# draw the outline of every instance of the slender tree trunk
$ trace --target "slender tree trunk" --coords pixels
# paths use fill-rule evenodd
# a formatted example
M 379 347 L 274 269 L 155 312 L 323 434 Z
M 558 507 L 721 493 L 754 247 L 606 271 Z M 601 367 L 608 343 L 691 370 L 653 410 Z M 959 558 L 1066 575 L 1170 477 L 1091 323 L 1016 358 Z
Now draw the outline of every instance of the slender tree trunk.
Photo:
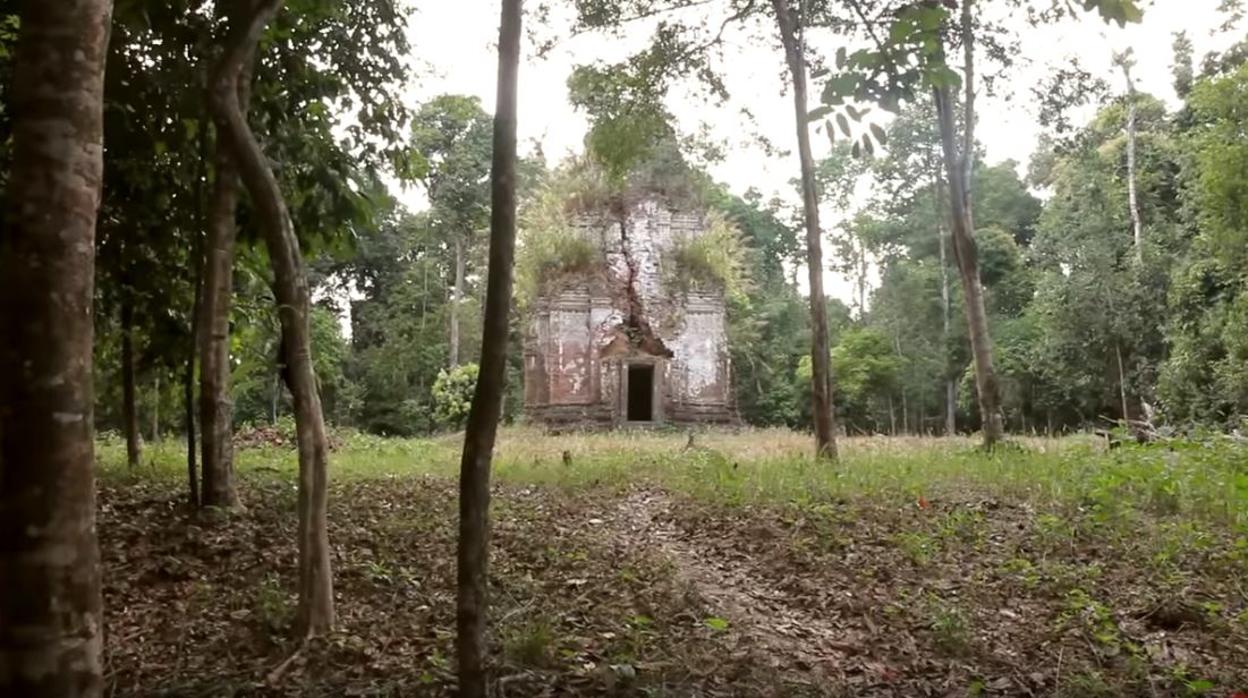
M 972 178 L 974 165 L 974 138 L 976 118 L 975 103 L 976 94 L 975 83 L 974 56 L 973 9 L 975 0 L 964 0 L 961 4 L 960 27 L 963 50 L 963 91 L 964 101 L 963 106 L 964 126 L 961 151 L 963 187 L 967 211 L 971 209 Z M 974 232 L 973 225 L 969 231 Z
M 503 0 L 501 12 L 496 110 L 494 119 L 491 179 L 491 221 L 487 285 L 479 375 L 467 422 L 460 471 L 460 513 L 457 558 L 457 654 L 459 674 L 459 695 L 468 698 L 484 698 L 487 694 L 485 629 L 486 625 L 489 534 L 490 467 L 504 395 L 516 228 L 516 167 L 517 89 L 522 13 L 522 0 Z
M 957 381 L 952 377 L 947 377 L 945 383 L 945 433 L 949 436 L 957 435 L 956 425 Z
M 908 402 L 907 392 L 903 383 L 900 388 L 901 404 L 902 426 L 902 432 L 908 435 L 910 432 L 910 424 Z M 895 351 L 899 360 L 899 365 L 904 362 L 904 355 L 901 348 L 900 334 L 897 330 L 894 335 L 894 341 Z
M 196 322 L 190 322 L 190 350 L 185 361 L 183 379 L 184 416 L 186 435 L 188 490 L 189 504 L 193 510 L 200 505 L 200 499 L 197 474 L 197 450 L 194 385 L 195 381 L 195 370 Z M 200 300 L 200 286 L 197 279 L 195 285 L 193 308 L 193 313 L 197 311 Z
M 1137 263 L 1143 264 L 1143 241 L 1142 220 L 1137 197 L 1136 174 L 1136 161 L 1137 113 L 1135 87 L 1131 74 L 1132 60 L 1126 56 L 1121 56 L 1118 61 L 1127 84 L 1127 120 L 1126 124 L 1127 146 L 1127 177 L 1130 214 L 1132 220 L 1134 248 Z
M 953 252 L 959 269 L 964 297 L 965 310 L 976 377 L 976 385 L 986 448 L 992 448 L 1003 437 L 1003 424 L 999 396 L 999 389 L 992 357 L 992 343 L 988 328 L 986 311 L 978 268 L 977 252 L 973 236 L 973 225 L 969 192 L 964 189 L 965 180 L 961 169 L 964 163 L 954 152 L 952 98 L 947 87 L 936 89 L 936 98 L 949 177 L 952 209 Z
M 107 0 L 66 1 L 21 4 L 19 35 L 6 107 L 12 117 L 12 158 L 0 244 L 0 448 L 0 695 L 28 698 L 99 697 L 103 686 L 100 572 L 95 521 L 92 362 L 95 229 L 102 179 L 104 70 L 112 3 Z
M 140 463 L 142 449 L 136 401 L 136 385 L 134 349 L 133 344 L 134 325 L 132 300 L 129 298 L 130 290 L 125 288 L 121 309 L 121 362 L 123 403 L 122 407 L 123 429 L 126 442 L 127 462 L 129 467 L 137 467 Z
M 982 285 L 979 276 L 972 210 L 970 183 L 974 137 L 973 37 L 970 24 L 971 1 L 963 3 L 962 30 L 965 55 L 964 80 L 966 95 L 964 117 L 965 129 L 962 141 L 962 154 L 958 153 L 953 106 L 954 98 L 948 85 L 935 88 L 934 94 L 945 162 L 949 180 L 952 217 L 953 253 L 959 269 L 964 295 L 965 309 L 976 376 L 976 384 L 981 414 L 985 448 L 993 448 L 1003 437 L 1004 430 L 999 388 L 992 357 L 992 343 L 988 328 Z
M 1124 427 L 1130 427 L 1130 422 L 1129 403 L 1127 394 L 1125 370 L 1121 347 L 1121 343 L 1115 342 L 1115 353 L 1116 357 L 1120 398 L 1122 414 L 1122 422 Z
M 465 253 L 462 239 L 457 236 L 454 241 L 454 279 L 450 310 L 449 366 L 454 369 L 460 362 L 460 308 L 462 300 L 465 280 Z
M 859 319 L 864 319 L 866 310 L 865 305 L 866 286 L 867 264 L 865 247 L 860 240 L 855 242 L 857 261 L 856 268 L 857 301 L 858 307 Z
M 957 379 L 950 374 L 950 357 L 947 352 L 951 342 L 950 322 L 951 318 L 950 286 L 948 288 L 948 262 L 946 257 L 945 226 L 938 226 L 935 233 L 940 239 L 940 296 L 942 325 L 941 330 L 941 336 L 945 342 L 945 402 L 945 432 L 947 436 L 953 436 L 957 431 Z
M 278 420 L 279 405 L 281 396 L 282 375 L 283 367 L 279 366 L 272 380 L 270 394 L 270 424 L 275 425 Z
M 203 286 L 204 294 L 200 312 L 200 411 L 202 459 L 203 501 L 204 506 L 234 507 L 239 503 L 234 482 L 232 431 L 232 405 L 230 393 L 230 345 L 229 320 L 231 311 L 233 267 L 239 182 L 224 137 L 217 138 L 213 190 L 208 216 Z
M 420 329 L 422 337 L 426 327 L 428 292 L 428 267 L 427 263 L 422 263 L 422 289 L 421 304 Z
M 198 478 L 195 385 L 195 372 L 203 298 L 205 256 L 203 248 L 203 232 L 194 234 L 191 257 L 193 297 L 188 331 L 189 343 L 183 375 L 184 417 L 186 425 L 186 435 L 188 487 L 189 504 L 192 509 L 197 509 L 201 503 Z M 199 161 L 196 173 L 193 205 L 197 224 L 205 221 L 203 188 L 207 167 L 207 129 L 203 117 L 198 120 L 199 130 Z
M 835 461 L 837 455 L 833 406 L 834 378 L 831 372 L 826 306 L 823 288 L 822 233 L 819 221 L 818 200 L 814 165 L 807 124 L 806 66 L 801 35 L 786 0 L 772 0 L 793 86 L 796 131 L 801 172 L 810 293 L 812 345 L 812 409 L 816 440 L 817 458 Z
M 246 12 L 232 13 L 226 44 L 211 85 L 211 102 L 219 133 L 226 139 L 257 212 L 272 263 L 274 276 L 273 290 L 279 307 L 285 375 L 294 403 L 299 470 L 298 494 L 299 600 L 296 626 L 305 637 L 322 634 L 332 628 L 334 617 L 330 555 L 327 527 L 328 443 L 310 350 L 310 295 L 297 237 L 278 183 L 242 109 L 239 91 L 246 67 L 265 28 L 281 8 L 284 0 L 259 0 Z
M 945 360 L 944 407 L 945 433 L 949 436 L 956 434 L 957 382 L 951 371 L 952 358 L 949 354 L 951 343 L 951 292 L 947 254 L 947 241 L 944 226 L 940 221 L 945 220 L 944 212 L 939 203 L 944 195 L 943 178 L 937 170 L 935 188 L 937 207 L 937 231 L 941 274 L 942 336 L 944 345 L 943 354 Z
M 161 394 L 159 373 L 154 378 L 153 394 L 152 419 L 151 442 L 154 443 L 160 439 L 160 406 Z
M 232 420 L 230 345 L 230 320 L 232 305 L 234 259 L 237 229 L 236 218 L 240 192 L 238 168 L 225 135 L 218 132 L 215 147 L 215 173 L 207 226 L 203 284 L 204 294 L 200 314 L 200 419 L 202 430 L 203 505 L 235 508 L 240 506 L 235 480 Z M 246 51 L 237 88 L 240 108 L 246 115 L 250 99 L 250 75 L 255 49 Z
M 911 433 L 910 424 L 910 413 L 908 405 L 908 396 L 904 386 L 901 391 L 902 413 L 902 432 L 908 435 Z

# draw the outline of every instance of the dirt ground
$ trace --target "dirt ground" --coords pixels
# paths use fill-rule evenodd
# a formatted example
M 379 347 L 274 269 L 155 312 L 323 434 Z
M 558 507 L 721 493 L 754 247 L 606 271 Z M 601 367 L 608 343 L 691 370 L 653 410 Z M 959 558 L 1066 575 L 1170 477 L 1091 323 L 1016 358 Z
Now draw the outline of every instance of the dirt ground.
M 1125 536 L 1092 536 L 1063 514 L 995 500 L 831 502 L 801 507 L 702 502 L 652 487 L 539 488 L 508 485 L 495 488 L 491 599 L 496 695 L 847 696 L 1238 696 L 1248 689 L 1248 573 L 1230 540 L 1197 540 L 1159 561 L 1156 547 Z M 330 505 L 338 622 L 336 632 L 299 649 L 290 638 L 296 549 L 294 484 L 275 476 L 250 475 L 243 480 L 244 512 L 189 515 L 177 483 L 142 479 L 101 485 L 99 522 L 105 579 L 109 696 L 307 695 L 311 696 L 438 695 L 453 693 L 455 483 L 431 476 L 364 479 L 335 483 Z

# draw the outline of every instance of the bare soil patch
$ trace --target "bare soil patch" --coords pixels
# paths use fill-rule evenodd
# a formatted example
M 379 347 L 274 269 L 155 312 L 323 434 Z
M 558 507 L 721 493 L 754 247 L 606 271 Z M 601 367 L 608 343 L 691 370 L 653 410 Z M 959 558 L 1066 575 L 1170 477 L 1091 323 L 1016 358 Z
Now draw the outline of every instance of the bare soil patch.
M 1232 540 L 1174 531 L 1170 548 L 1138 536 L 1102 535 L 1079 520 L 996 501 L 829 503 L 801 507 L 710 504 L 651 489 L 496 487 L 491 584 L 497 695 L 1139 696 L 1231 695 L 1248 688 L 1248 574 Z M 440 695 L 453 693 L 455 489 L 450 481 L 431 477 L 378 478 L 335 483 L 330 501 L 339 629 L 301 651 L 276 683 L 265 678 L 296 650 L 289 632 L 294 599 L 294 486 L 277 475 L 244 478 L 245 512 L 189 515 L 178 482 L 110 479 L 101 486 L 99 527 L 103 555 L 110 695 Z

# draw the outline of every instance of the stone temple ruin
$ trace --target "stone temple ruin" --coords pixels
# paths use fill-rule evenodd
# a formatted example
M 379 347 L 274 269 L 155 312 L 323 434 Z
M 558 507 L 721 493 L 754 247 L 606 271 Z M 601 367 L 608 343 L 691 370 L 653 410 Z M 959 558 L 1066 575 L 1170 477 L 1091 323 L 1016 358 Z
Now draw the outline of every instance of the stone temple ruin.
M 525 318 L 524 367 L 524 410 L 529 419 L 546 425 L 608 428 L 629 425 L 729 423 L 736 421 L 725 320 L 725 298 L 722 285 L 690 283 L 680 267 L 680 249 L 708 232 L 708 216 L 702 211 L 676 209 L 661 196 L 645 195 L 573 217 L 572 228 L 596 249 L 591 263 L 557 275 L 540 290 Z

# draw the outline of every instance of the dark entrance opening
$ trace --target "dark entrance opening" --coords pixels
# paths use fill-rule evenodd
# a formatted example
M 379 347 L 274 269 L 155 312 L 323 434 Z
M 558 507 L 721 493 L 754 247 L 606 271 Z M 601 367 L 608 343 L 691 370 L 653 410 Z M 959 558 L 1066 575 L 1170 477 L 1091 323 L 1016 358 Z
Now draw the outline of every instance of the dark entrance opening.
M 627 421 L 653 421 L 654 366 L 649 364 L 632 364 L 627 367 Z

